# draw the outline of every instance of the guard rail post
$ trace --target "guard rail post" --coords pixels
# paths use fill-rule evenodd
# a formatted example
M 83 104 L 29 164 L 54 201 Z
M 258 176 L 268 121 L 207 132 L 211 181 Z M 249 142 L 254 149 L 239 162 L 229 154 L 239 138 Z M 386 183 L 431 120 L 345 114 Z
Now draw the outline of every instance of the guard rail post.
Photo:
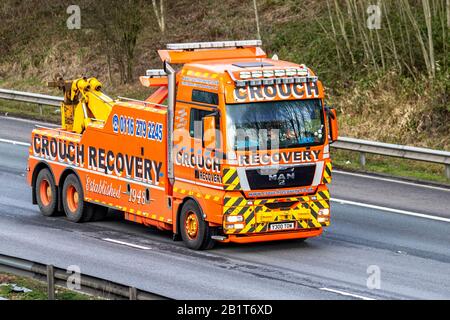
M 54 266 L 52 265 L 47 265 L 47 284 L 48 296 L 48 300 L 55 300 L 55 281 Z
M 129 290 L 129 300 L 137 300 L 137 289 L 134 287 L 130 287 Z
M 359 156 L 360 164 L 361 168 L 364 169 L 366 165 L 366 154 L 364 152 L 360 152 Z

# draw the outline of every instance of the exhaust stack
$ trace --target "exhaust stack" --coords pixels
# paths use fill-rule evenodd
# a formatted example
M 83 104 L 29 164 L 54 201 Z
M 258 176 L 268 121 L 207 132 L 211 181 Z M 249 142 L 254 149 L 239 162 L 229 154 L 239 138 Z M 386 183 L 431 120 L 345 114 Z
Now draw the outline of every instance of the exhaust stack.
M 176 72 L 170 64 L 166 60 L 164 63 L 164 70 L 168 77 L 168 118 L 167 139 L 168 149 L 167 147 L 168 165 L 168 177 L 169 181 L 173 186 L 174 182 L 174 175 L 173 152 L 173 146 L 174 116 L 174 112 L 176 96 Z

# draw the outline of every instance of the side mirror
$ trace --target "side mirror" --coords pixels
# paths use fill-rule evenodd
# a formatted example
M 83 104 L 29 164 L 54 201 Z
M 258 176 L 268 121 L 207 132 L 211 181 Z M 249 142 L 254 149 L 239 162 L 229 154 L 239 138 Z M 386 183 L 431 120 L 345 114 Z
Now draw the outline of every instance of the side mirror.
M 329 127 L 329 131 L 330 143 L 332 143 L 338 140 L 338 130 L 337 113 L 336 109 L 326 106 L 326 111 L 328 119 Z
M 203 126 L 203 147 L 206 148 L 211 149 L 215 149 L 216 147 L 216 119 L 215 115 L 208 115 L 208 116 L 202 118 Z

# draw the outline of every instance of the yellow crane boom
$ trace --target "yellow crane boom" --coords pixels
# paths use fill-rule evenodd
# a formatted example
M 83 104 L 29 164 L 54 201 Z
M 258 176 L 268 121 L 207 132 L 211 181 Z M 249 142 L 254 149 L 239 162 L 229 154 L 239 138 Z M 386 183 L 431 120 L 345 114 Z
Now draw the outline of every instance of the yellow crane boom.
M 96 121 L 105 122 L 110 114 L 114 101 L 102 92 L 102 83 L 95 78 L 81 78 L 76 80 L 68 81 L 61 78 L 49 83 L 49 87 L 56 87 L 62 90 L 64 94 L 64 101 L 61 105 L 61 110 L 62 128 L 66 130 L 78 133 L 82 133 L 91 122 Z

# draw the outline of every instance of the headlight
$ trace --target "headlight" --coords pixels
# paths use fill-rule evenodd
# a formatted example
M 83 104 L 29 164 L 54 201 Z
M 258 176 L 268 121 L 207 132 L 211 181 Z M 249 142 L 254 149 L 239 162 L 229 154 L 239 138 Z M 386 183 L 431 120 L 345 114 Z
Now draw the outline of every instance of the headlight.
M 229 224 L 224 227 L 227 229 L 244 229 L 245 225 L 242 223 L 238 223 L 240 224 Z
M 318 215 L 317 221 L 320 223 L 326 223 L 330 221 L 330 210 L 328 208 L 324 208 L 319 210 Z
M 229 215 L 227 216 L 226 217 L 226 222 L 233 223 L 239 222 L 243 222 L 244 221 L 244 217 L 241 215 L 237 215 L 233 216 Z

